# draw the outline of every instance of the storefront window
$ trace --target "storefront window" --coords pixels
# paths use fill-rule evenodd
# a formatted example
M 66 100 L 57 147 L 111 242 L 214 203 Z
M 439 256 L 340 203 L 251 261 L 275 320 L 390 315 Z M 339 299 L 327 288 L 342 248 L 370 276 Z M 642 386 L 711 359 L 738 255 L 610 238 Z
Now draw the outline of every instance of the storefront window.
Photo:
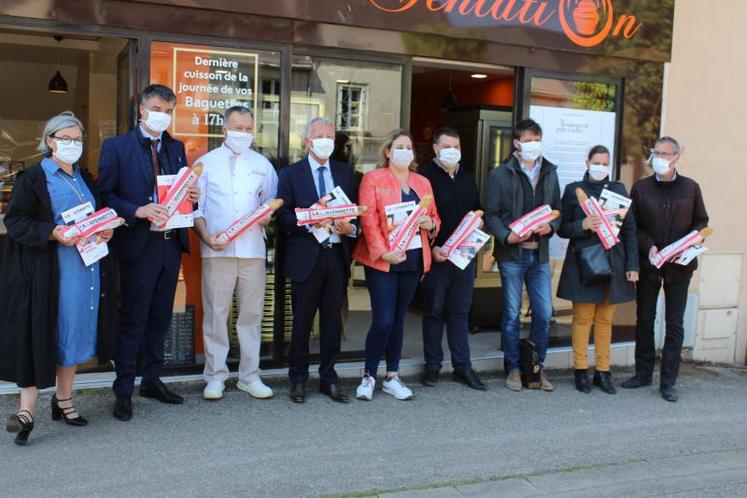
M 374 168 L 378 160 L 378 150 L 382 141 L 391 130 L 400 126 L 401 102 L 402 66 L 397 64 L 374 63 L 296 55 L 293 59 L 291 110 L 290 156 L 292 162 L 301 159 L 306 153 L 303 147 L 303 136 L 306 124 L 312 117 L 325 116 L 335 122 L 338 135 L 335 156 L 352 163 L 361 174 Z
M 6 75 L 0 82 L 0 191 L 0 217 L 6 207 L 17 173 L 39 162 L 42 156 L 37 147 L 44 124 L 51 117 L 64 111 L 73 111 L 83 124 L 85 129 L 85 147 L 79 164 L 95 176 L 98 172 L 98 160 L 102 141 L 116 133 L 117 57 L 126 47 L 130 40 L 119 38 L 62 37 L 58 41 L 50 34 L 0 32 L 0 62 Z M 51 79 L 59 72 L 65 84 L 64 89 L 51 87 Z
M 192 166 L 197 159 L 223 142 L 223 112 L 232 105 L 242 105 L 251 109 L 255 116 L 254 148 L 276 165 L 278 156 L 280 109 L 279 93 L 280 83 L 280 52 L 215 47 L 202 45 L 152 42 L 151 49 L 150 82 L 170 86 L 177 95 L 177 105 L 170 134 L 185 143 L 188 161 Z M 166 346 L 167 365 L 202 363 L 202 304 L 200 283 L 201 263 L 198 238 L 190 233 L 192 254 L 183 258 L 174 308 L 174 315 Z M 267 283 L 265 297 L 265 311 L 262 323 L 262 358 L 269 358 L 272 353 L 274 314 L 274 253 L 275 235 L 271 226 L 267 238 Z M 235 297 L 229 319 L 230 344 L 229 363 L 239 361 L 239 346 L 235 328 L 237 308 Z

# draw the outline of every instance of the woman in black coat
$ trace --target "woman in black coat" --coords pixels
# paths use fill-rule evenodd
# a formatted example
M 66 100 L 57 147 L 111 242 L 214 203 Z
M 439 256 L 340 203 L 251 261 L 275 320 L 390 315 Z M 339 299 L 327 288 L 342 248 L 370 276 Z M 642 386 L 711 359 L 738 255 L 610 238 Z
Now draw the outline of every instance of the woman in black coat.
M 90 201 L 94 209 L 101 208 L 101 201 L 91 177 L 75 165 L 82 152 L 82 123 L 71 113 L 63 113 L 48 120 L 40 146 L 46 155 L 41 162 L 18 175 L 4 220 L 7 230 L 0 280 L 0 380 L 15 382 L 21 389 L 19 412 L 6 418 L 6 427 L 9 432 L 17 432 L 15 443 L 24 446 L 34 425 L 34 412 L 39 389 L 56 386 L 56 393 L 52 400 L 52 415 L 55 420 L 63 419 L 68 425 L 83 426 L 88 422 L 75 411 L 72 401 L 72 387 L 77 364 L 96 356 L 101 364 L 111 359 L 115 343 L 116 289 L 112 265 L 108 257 L 86 267 L 75 247 L 76 239 L 64 238 L 63 212 Z M 113 232 L 109 230 L 98 234 L 99 241 L 109 241 Z
M 559 236 L 570 240 L 561 274 L 557 296 L 573 302 L 572 339 L 576 389 L 587 394 L 591 389 L 588 377 L 588 345 L 591 326 L 594 325 L 595 364 L 594 383 L 610 395 L 616 392 L 612 382 L 609 365 L 613 315 L 617 304 L 636 299 L 634 282 L 638 280 L 638 256 L 636 227 L 632 212 L 624 216 L 618 236 L 620 241 L 607 252 L 612 274 L 610 279 L 600 283 L 582 283 L 578 250 L 602 244 L 594 230 L 602 221 L 596 217 L 587 217 L 577 200 L 576 189 L 580 188 L 590 197 L 599 198 L 603 188 L 627 197 L 627 192 L 623 183 L 609 180 L 610 153 L 606 147 L 599 145 L 590 150 L 587 161 L 588 170 L 582 181 L 567 185 L 562 200 L 562 221 L 558 232 Z

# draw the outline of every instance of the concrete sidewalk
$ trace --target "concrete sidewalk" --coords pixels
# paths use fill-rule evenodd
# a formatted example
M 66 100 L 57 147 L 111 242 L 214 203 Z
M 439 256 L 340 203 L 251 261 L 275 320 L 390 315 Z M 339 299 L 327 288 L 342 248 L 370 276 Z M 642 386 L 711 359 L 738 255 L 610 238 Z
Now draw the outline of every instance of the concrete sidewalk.
M 380 494 L 381 498 L 441 498 L 458 496 L 479 497 L 536 497 L 546 496 L 576 498 L 588 498 L 626 496 L 646 497 L 655 496 L 677 496 L 710 497 L 747 496 L 747 449 L 705 453 L 697 453 L 686 456 L 660 459 L 653 461 L 644 460 L 563 470 L 554 472 L 545 472 L 473 483 L 430 487 Z
M 14 447 L 10 434 L 0 446 L 2 496 L 320 496 L 545 496 L 747 496 L 747 370 L 698 367 L 683 366 L 678 404 L 664 402 L 653 387 L 609 396 L 597 390 L 586 396 L 574 390 L 569 372 L 555 374 L 556 392 L 507 392 L 496 374 L 488 376 L 489 392 L 474 392 L 445 378 L 437 388 L 424 388 L 412 382 L 417 399 L 401 403 L 378 391 L 373 401 L 338 405 L 312 391 L 306 405 L 291 404 L 286 383 L 273 382 L 277 397 L 262 402 L 230 388 L 220 403 L 201 400 L 201 383 L 178 387 L 188 397 L 185 406 L 167 406 L 135 396 L 135 419 L 122 424 L 110 415 L 111 397 L 108 391 L 88 391 L 78 394 L 77 405 L 91 423 L 87 428 L 74 428 L 49 420 L 49 395 L 41 397 L 37 426 L 26 449 Z M 15 396 L 0 396 L 0 413 L 15 410 Z M 344 386 L 352 395 L 353 383 Z

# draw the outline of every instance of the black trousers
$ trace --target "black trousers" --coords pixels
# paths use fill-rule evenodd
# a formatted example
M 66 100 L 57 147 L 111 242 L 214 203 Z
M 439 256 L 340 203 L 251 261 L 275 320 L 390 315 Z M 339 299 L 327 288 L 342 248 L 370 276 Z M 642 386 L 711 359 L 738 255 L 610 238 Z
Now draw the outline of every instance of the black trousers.
M 322 248 L 313 270 L 308 279 L 302 282 L 293 281 L 291 287 L 291 295 L 293 311 L 293 320 L 291 341 L 289 355 L 289 377 L 292 383 L 305 383 L 309 375 L 309 342 L 314 317 L 318 309 L 320 317 L 320 347 L 321 361 L 319 369 L 321 385 L 337 384 L 337 375 L 334 368 L 340 354 L 342 323 L 342 309 L 347 280 L 346 275 L 345 260 L 341 244 L 334 244 L 328 249 Z
M 455 371 L 464 372 L 471 368 L 469 341 L 469 314 L 473 299 L 475 275 L 475 259 L 463 271 L 450 262 L 434 263 L 423 281 L 425 300 L 425 313 L 423 317 L 422 330 L 424 350 L 425 368 L 430 371 L 439 371 L 443 360 L 442 338 L 445 324 L 448 345 L 450 350 L 452 367 Z
M 167 240 L 153 235 L 148 241 L 141 257 L 125 262 L 120 260 L 120 277 L 121 283 L 119 323 L 115 361 L 116 379 L 112 388 L 117 396 L 132 396 L 136 372 L 136 362 L 138 351 L 142 348 L 143 355 L 142 376 L 142 385 L 147 385 L 157 381 L 160 377 L 164 359 L 164 341 L 171 321 L 175 294 L 181 260 L 181 246 L 176 236 Z
M 655 351 L 654 324 L 656 317 L 656 308 L 658 295 L 663 283 L 665 302 L 665 339 L 662 351 L 661 373 L 660 386 L 665 387 L 673 387 L 676 383 L 679 369 L 684 333 L 683 321 L 690 279 L 669 282 L 649 275 L 642 275 L 637 285 L 637 315 L 635 356 L 636 368 L 636 375 L 643 379 L 648 379 L 652 377 L 655 365 Z

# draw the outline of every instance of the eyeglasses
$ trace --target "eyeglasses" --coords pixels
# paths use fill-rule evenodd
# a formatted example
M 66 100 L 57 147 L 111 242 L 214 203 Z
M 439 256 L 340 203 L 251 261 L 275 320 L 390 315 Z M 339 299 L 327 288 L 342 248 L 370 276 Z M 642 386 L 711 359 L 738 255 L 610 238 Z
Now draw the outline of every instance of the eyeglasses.
M 53 135 L 52 138 L 59 143 L 65 145 L 70 145 L 72 142 L 76 145 L 82 146 L 84 142 L 83 138 L 58 137 L 57 137 Z
M 652 148 L 651 150 L 650 148 L 650 152 L 653 157 L 656 157 L 665 158 L 665 159 L 674 157 L 677 153 L 664 152 L 658 151 Z

